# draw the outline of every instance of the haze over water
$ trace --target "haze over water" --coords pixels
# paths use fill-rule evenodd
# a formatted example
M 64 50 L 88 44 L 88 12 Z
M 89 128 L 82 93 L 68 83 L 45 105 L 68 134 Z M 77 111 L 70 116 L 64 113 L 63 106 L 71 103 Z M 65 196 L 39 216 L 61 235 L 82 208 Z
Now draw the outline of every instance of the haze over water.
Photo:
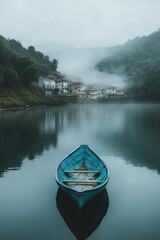
M 159 226 L 160 218 L 160 210 L 159 206 L 160 198 L 160 151 L 159 147 L 160 137 L 160 106 L 157 104 L 105 104 L 73 105 L 61 107 L 44 108 L 16 111 L 0 111 L 0 232 L 0 239 L 5 240 L 33 240 L 37 239 L 42 240 L 59 240 L 63 239 L 68 240 L 76 239 L 73 233 L 73 214 L 69 215 L 69 228 L 65 221 L 67 206 L 62 205 L 63 201 L 63 195 L 58 205 L 57 191 L 58 187 L 54 179 L 55 170 L 61 160 L 80 144 L 88 144 L 102 159 L 109 166 L 111 173 L 111 177 L 107 186 L 108 202 L 106 202 L 100 198 L 96 200 L 99 204 L 105 206 L 101 209 L 102 219 L 87 239 L 92 240 L 115 240 L 119 239 L 128 240 L 144 240 L 160 240 L 160 234 Z M 97 220 L 99 211 L 92 207 L 94 205 L 86 207 L 89 209 L 88 214 L 93 214 L 94 218 L 89 218 L 90 223 Z

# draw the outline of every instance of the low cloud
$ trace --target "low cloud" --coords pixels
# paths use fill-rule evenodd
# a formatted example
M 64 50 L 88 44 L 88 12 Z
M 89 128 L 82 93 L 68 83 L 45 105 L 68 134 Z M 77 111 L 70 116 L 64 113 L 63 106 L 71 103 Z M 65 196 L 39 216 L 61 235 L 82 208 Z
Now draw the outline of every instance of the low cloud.
M 53 59 L 54 58 L 58 59 L 59 65 L 58 70 L 65 75 L 70 79 L 74 81 L 80 81 L 86 84 L 93 84 L 99 87 L 100 88 L 112 86 L 123 87 L 125 86 L 123 77 L 117 75 L 113 75 L 103 72 L 99 72 L 95 67 L 96 64 L 101 60 L 108 55 L 109 57 L 109 49 L 105 48 L 93 48 L 79 49 L 73 48 L 69 50 L 65 50 L 64 47 L 62 52 L 59 48 L 59 50 L 46 53 Z

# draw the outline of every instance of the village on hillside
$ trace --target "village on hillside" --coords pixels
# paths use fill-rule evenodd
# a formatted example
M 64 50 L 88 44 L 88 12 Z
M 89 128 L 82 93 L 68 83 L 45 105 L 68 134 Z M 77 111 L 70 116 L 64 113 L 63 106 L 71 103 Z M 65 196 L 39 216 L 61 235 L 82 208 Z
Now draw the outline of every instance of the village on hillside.
M 98 87 L 97 85 L 85 84 L 79 81 L 75 81 L 66 79 L 66 77 L 58 72 L 57 72 L 53 74 L 45 77 L 40 76 L 38 83 L 38 85 L 44 93 L 46 95 L 76 95 L 78 98 L 83 99 L 87 99 L 96 100 L 103 99 L 120 97 L 124 97 L 125 96 L 124 91 L 124 89 L 113 86 L 102 88 Z

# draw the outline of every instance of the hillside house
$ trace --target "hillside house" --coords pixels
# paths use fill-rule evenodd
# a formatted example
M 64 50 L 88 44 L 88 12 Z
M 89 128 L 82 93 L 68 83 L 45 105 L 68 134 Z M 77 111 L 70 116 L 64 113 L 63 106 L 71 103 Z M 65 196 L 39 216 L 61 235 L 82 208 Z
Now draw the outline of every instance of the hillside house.
M 64 79 L 63 78 L 56 75 L 51 75 L 47 77 L 42 77 L 42 75 L 39 79 L 39 83 L 38 83 L 40 88 L 43 89 L 46 95 L 51 95 L 58 94 L 67 93 L 69 92 L 69 88 L 68 87 L 70 82 Z

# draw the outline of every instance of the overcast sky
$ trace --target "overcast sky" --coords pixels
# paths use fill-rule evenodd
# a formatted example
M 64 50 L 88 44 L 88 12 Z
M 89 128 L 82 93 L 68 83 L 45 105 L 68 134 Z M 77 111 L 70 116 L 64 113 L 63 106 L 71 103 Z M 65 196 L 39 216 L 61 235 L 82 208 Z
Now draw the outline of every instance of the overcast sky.
M 133 39 L 137 36 L 147 35 L 159 29 L 160 27 L 160 0 L 0 0 L 0 34 L 7 38 L 14 38 L 21 41 L 22 44 L 35 45 L 45 42 L 49 42 L 74 45 L 74 46 L 81 47 L 111 46 L 125 42 L 129 39 Z

